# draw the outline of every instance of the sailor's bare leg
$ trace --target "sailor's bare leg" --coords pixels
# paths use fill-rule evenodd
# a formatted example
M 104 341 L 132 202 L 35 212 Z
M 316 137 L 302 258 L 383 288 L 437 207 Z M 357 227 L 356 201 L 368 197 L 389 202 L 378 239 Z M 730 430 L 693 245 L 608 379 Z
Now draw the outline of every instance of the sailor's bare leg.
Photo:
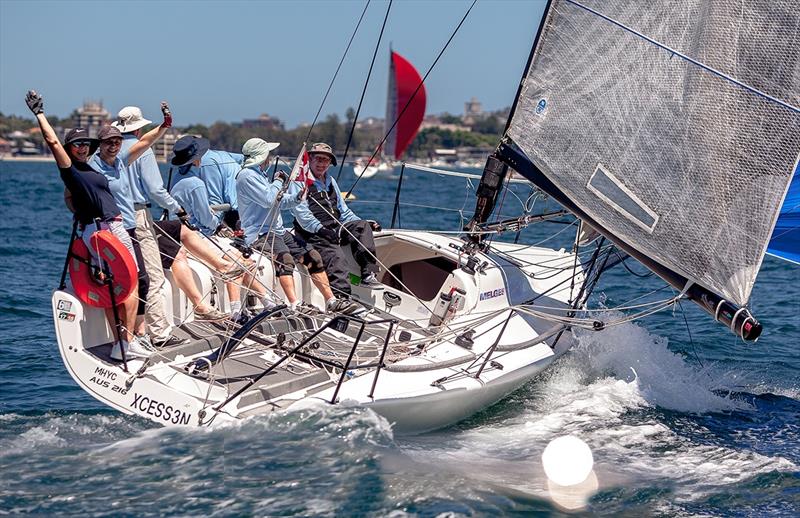
M 278 277 L 279 282 L 286 296 L 288 304 L 293 304 L 297 302 L 297 297 L 295 291 L 294 280 L 293 275 L 283 275 Z
M 122 337 L 117 337 L 116 329 L 116 325 L 113 308 L 105 308 L 106 317 L 112 329 L 112 335 L 117 338 L 130 342 L 133 338 L 133 332 L 132 325 L 136 320 L 138 305 L 138 288 L 134 285 L 132 293 L 124 303 L 117 306 L 117 315 L 120 321 L 122 328 Z
M 191 230 L 184 226 L 181 226 L 181 243 L 186 249 L 200 260 L 218 271 L 225 271 L 231 268 L 232 264 L 218 256 L 218 252 L 205 242 L 199 233 Z
M 229 301 L 232 302 L 239 301 L 241 297 L 240 283 L 242 283 L 244 276 L 237 278 L 230 282 L 225 282 L 226 289 L 229 297 Z
M 134 330 L 135 328 L 135 334 L 140 336 L 145 334 L 146 330 L 145 315 L 136 315 Z
M 310 274 L 312 281 L 321 293 L 323 296 L 326 302 L 334 297 L 327 275 L 324 271 Z
M 202 295 L 195 283 L 192 271 L 189 265 L 184 248 L 181 248 L 177 255 L 171 267 L 171 271 L 176 284 L 180 290 L 184 292 L 195 308 L 201 312 L 207 312 L 212 309 L 203 303 Z

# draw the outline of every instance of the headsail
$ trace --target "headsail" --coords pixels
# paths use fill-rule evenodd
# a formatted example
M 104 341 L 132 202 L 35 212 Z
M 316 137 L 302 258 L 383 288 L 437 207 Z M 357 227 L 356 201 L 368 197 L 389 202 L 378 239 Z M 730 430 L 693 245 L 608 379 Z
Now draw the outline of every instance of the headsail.
M 785 199 L 766 253 L 800 265 L 800 165 L 795 170 L 794 176 Z
M 679 10 L 669 1 L 553 0 L 542 26 L 507 129 L 509 143 L 505 159 L 519 171 L 565 199 L 596 228 L 661 269 L 671 281 L 683 278 L 739 305 L 746 305 L 800 151 L 800 13 L 786 1 L 746 3 L 746 7 L 721 0 L 686 0 Z
M 390 64 L 389 83 L 387 97 L 386 126 L 387 131 L 400 115 L 399 120 L 387 138 L 384 150 L 386 155 L 399 159 L 408 146 L 412 142 L 418 131 L 424 116 L 426 104 L 426 94 L 424 85 L 420 86 L 422 82 L 421 76 L 410 62 L 394 51 L 390 51 Z

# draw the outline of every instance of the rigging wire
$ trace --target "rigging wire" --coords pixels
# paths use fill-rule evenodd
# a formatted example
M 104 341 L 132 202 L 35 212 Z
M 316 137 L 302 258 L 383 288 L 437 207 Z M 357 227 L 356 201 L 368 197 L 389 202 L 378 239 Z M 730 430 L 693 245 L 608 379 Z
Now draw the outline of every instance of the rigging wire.
M 392 6 L 393 0 L 389 0 L 386 12 L 374 50 L 372 59 L 362 91 L 359 102 L 348 137 L 344 153 L 342 157 L 336 179 L 340 178 L 353 137 L 360 112 L 373 69 L 377 54 L 379 49 L 390 12 Z
M 439 53 L 434 61 L 427 71 L 399 114 L 374 151 L 367 163 L 371 164 L 395 127 L 404 114 L 414 98 L 424 84 L 428 76 L 437 64 L 439 60 L 461 27 L 477 1 L 473 1 Z M 348 190 L 345 197 L 349 198 L 358 183 L 363 176 L 363 170 L 362 172 Z
M 693 355 L 695 359 L 704 370 L 706 368 L 698 355 L 695 346 L 692 336 L 686 313 L 681 304 L 680 297 L 677 301 L 677 304 L 680 309 L 684 322 L 692 349 Z
M 360 17 L 343 54 L 321 102 L 318 110 L 306 135 L 305 141 L 308 142 L 312 131 L 323 108 L 329 94 L 343 63 L 344 60 L 347 55 L 351 45 L 363 19 L 371 0 L 367 0 Z

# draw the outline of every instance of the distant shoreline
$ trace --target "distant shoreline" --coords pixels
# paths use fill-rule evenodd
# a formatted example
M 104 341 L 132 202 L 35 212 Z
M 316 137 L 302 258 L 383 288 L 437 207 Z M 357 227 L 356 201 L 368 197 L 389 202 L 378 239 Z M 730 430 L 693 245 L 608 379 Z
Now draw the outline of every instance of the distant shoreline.
M 54 162 L 55 160 L 53 156 L 45 155 L 13 156 L 6 156 L 0 155 L 0 162 L 6 161 L 11 162 Z M 160 164 L 168 163 L 165 161 L 158 161 L 159 165 Z
M 0 161 L 4 161 L 35 162 L 51 162 L 55 161 L 54 157 L 45 155 L 32 155 L 30 156 L 0 156 Z

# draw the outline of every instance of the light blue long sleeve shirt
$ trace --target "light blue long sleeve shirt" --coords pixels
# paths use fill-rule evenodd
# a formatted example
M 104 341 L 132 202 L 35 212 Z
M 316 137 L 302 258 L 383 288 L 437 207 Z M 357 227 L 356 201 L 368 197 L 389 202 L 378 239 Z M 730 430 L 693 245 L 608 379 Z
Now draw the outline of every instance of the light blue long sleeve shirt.
M 220 225 L 223 215 L 210 210 L 210 202 L 205 184 L 201 179 L 196 167 L 192 166 L 188 168 L 183 167 L 179 169 L 177 176 L 170 191 L 171 195 L 177 200 L 190 216 L 189 222 L 196 227 L 206 236 L 212 235 Z
M 245 243 L 250 244 L 259 238 L 258 237 L 271 231 L 277 235 L 282 236 L 285 232 L 281 213 L 281 209 L 291 209 L 301 202 L 298 198 L 301 192 L 301 185 L 297 182 L 291 182 L 282 199 L 279 208 L 274 208 L 277 196 L 283 185 L 283 180 L 277 180 L 270 182 L 265 173 L 256 165 L 241 170 L 236 177 L 236 187 L 239 204 L 239 213 L 241 224 L 245 234 Z
M 206 184 L 209 199 L 212 205 L 225 204 L 230 204 L 233 210 L 238 210 L 238 204 L 236 186 L 236 175 L 241 169 L 244 158 L 242 154 L 231 153 L 226 151 L 208 150 L 202 157 L 200 167 L 200 177 Z
M 332 177 L 326 173 L 321 181 L 315 178 L 313 185 L 320 191 L 327 192 L 332 183 L 337 196 L 337 206 L 340 213 L 340 221 L 344 223 L 361 219 L 356 214 L 352 212 L 344 201 L 337 183 Z M 295 206 L 292 211 L 297 221 L 304 230 L 311 233 L 316 233 L 322 228 L 322 224 L 313 214 L 310 209 L 308 204 L 314 202 L 304 201 Z
M 110 190 L 115 201 L 120 210 L 123 220 L 124 227 L 129 230 L 136 228 L 136 224 L 133 195 L 131 186 L 132 180 L 128 167 L 126 165 L 128 154 L 125 150 L 120 152 L 115 159 L 113 166 L 108 164 L 100 158 L 99 152 L 93 155 L 89 161 L 89 164 L 92 168 L 101 173 L 107 178 Z
M 134 203 L 147 203 L 152 201 L 161 207 L 172 212 L 177 212 L 181 209 L 177 201 L 167 192 L 154 154 L 151 149 L 147 149 L 141 156 L 128 166 L 132 181 L 131 187 Z M 121 152 L 129 153 L 130 149 L 139 139 L 131 133 L 125 133 L 123 139 Z

